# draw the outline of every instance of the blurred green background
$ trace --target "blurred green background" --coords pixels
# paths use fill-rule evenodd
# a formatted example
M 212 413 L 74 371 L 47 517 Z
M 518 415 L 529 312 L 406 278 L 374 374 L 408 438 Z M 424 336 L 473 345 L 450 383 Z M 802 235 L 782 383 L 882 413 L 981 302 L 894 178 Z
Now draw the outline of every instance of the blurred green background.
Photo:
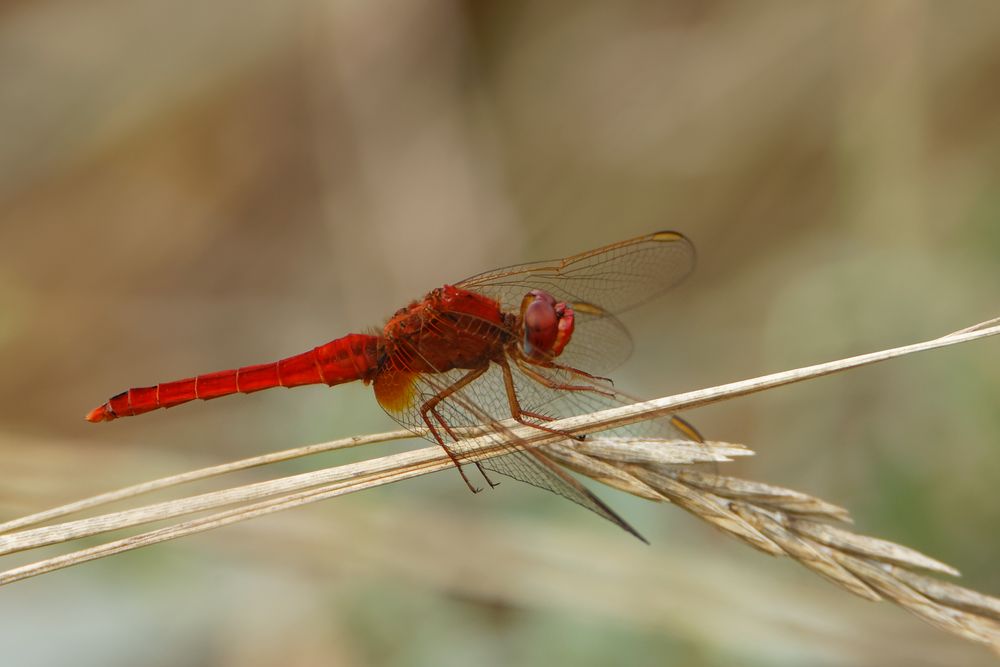
M 678 229 L 694 239 L 700 254 L 696 275 L 664 299 L 627 315 L 637 351 L 615 380 L 635 393 L 659 396 L 930 338 L 1000 314 L 1000 4 L 993 2 L 433 2 L 426 0 L 198 1 L 43 0 L 0 7 L 0 519 L 147 479 L 281 448 L 394 428 L 366 387 L 306 388 L 201 403 L 106 425 L 86 424 L 82 414 L 121 389 L 277 358 L 370 326 L 430 288 L 500 265 L 560 256 L 656 229 Z M 0 639 L 5 665 L 647 665 L 988 664 L 987 652 L 922 624 L 895 607 L 857 600 L 793 564 L 756 553 L 675 510 L 604 490 L 603 496 L 654 542 L 649 548 L 570 503 L 511 481 L 473 498 L 451 472 L 360 494 L 33 579 L 0 590 Z M 1000 433 L 998 340 L 911 357 L 687 414 L 711 438 L 747 443 L 759 456 L 721 469 L 809 492 L 852 509 L 860 531 L 911 545 L 960 568 L 965 585 L 1000 594 Z M 286 465 L 283 473 L 379 454 L 385 447 Z

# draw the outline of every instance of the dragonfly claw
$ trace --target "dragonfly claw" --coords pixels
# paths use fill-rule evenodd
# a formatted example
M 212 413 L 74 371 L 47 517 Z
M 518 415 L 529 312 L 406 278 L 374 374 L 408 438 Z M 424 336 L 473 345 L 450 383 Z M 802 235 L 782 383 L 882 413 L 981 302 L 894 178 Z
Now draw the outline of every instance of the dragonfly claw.
M 498 482 L 493 482 L 487 474 L 485 470 L 482 465 L 478 462 L 476 462 L 476 465 L 484 479 L 485 479 L 491 488 L 496 488 L 501 484 Z

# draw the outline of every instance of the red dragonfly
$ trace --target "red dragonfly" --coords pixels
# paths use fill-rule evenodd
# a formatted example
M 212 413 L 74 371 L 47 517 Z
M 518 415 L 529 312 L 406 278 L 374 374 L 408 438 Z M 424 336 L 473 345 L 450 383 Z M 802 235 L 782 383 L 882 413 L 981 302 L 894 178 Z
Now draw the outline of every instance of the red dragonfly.
M 335 385 L 358 380 L 372 384 L 379 403 L 398 423 L 444 448 L 472 492 L 477 492 L 461 468 L 477 450 L 463 450 L 455 445 L 469 429 L 494 434 L 493 443 L 479 447 L 504 454 L 474 462 L 490 486 L 495 486 L 486 469 L 546 489 L 573 500 L 642 539 L 634 529 L 578 481 L 536 449 L 522 446 L 499 421 L 507 419 L 542 430 L 559 433 L 545 425 L 551 420 L 620 404 L 626 400 L 603 375 L 622 363 L 631 353 L 631 339 L 616 315 L 654 297 L 681 281 L 694 268 L 694 246 L 679 232 L 660 231 L 557 260 L 517 265 L 488 272 L 434 290 L 395 313 L 380 332 L 348 335 L 281 361 L 206 374 L 119 393 L 85 417 L 90 422 L 109 421 L 187 402 L 272 388 L 317 384 Z M 664 424 L 674 438 L 701 441 L 698 431 L 676 416 Z

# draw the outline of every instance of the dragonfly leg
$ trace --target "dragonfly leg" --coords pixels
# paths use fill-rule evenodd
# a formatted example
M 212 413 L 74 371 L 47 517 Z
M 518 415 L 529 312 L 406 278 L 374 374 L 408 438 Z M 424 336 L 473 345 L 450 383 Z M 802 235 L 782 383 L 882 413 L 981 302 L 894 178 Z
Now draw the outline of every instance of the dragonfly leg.
M 473 486 L 465 474 L 460 461 L 447 445 L 445 445 L 437 430 L 425 412 L 422 412 L 421 415 L 430 432 L 441 446 L 452 461 L 464 481 L 472 493 L 478 493 L 481 489 Z
M 551 369 L 564 371 L 577 376 L 596 381 L 603 382 L 613 385 L 614 383 L 612 378 L 597 376 L 576 368 L 557 363 L 549 359 L 536 359 L 527 357 L 520 348 L 514 347 L 515 361 L 520 369 L 524 370 L 526 364 Z
M 495 488 L 499 486 L 501 482 L 494 482 L 487 474 L 481 463 L 477 461 L 475 463 L 478 469 L 482 476 L 490 486 L 491 488 Z
M 586 437 L 571 434 L 528 421 L 526 417 L 537 419 L 541 421 L 550 421 L 551 418 L 540 414 L 522 410 L 518 400 L 511 370 L 507 358 L 502 356 L 496 360 L 503 373 L 505 388 L 512 418 L 519 423 L 547 432 L 582 441 Z M 553 383 L 553 388 L 557 388 L 581 390 L 593 390 L 588 387 L 577 387 L 563 386 Z M 519 365 L 520 369 L 532 377 L 530 372 Z
M 529 364 L 520 362 L 518 359 L 517 364 L 520 370 L 537 382 L 549 388 L 567 391 L 588 391 L 613 398 L 615 397 L 615 393 L 592 386 L 586 385 L 571 385 L 554 381 L 531 368 Z M 546 366 L 544 367 L 554 367 L 573 372 L 575 370 L 568 367 Z M 579 374 L 596 379 L 603 379 L 588 375 L 580 371 Z
M 421 416 L 434 438 L 445 450 L 449 457 L 455 465 L 469 489 L 474 493 L 478 493 L 481 489 L 473 486 L 467 477 L 458 458 L 451 448 L 446 445 L 443 439 L 429 417 L 431 415 L 452 439 L 457 441 L 458 439 L 449 426 L 437 410 L 437 406 L 444 400 L 485 373 L 488 366 L 473 370 L 423 403 L 420 409 Z M 484 477 L 491 487 L 498 486 L 483 473 Z M 484 471 L 477 460 L 476 465 L 479 470 Z
M 453 441 L 458 441 L 460 438 L 453 432 L 448 424 L 440 414 L 435 407 L 429 411 L 442 428 L 446 431 Z M 499 482 L 494 482 L 487 474 L 479 461 L 475 461 L 474 463 L 487 483 L 493 488 L 499 487 Z M 477 493 L 480 489 L 473 489 L 473 493 Z M 445 447 L 446 451 L 451 455 L 450 451 Z M 456 459 L 452 456 L 453 461 Z M 466 477 L 467 484 L 469 483 Z M 463 472 L 463 478 L 465 477 Z

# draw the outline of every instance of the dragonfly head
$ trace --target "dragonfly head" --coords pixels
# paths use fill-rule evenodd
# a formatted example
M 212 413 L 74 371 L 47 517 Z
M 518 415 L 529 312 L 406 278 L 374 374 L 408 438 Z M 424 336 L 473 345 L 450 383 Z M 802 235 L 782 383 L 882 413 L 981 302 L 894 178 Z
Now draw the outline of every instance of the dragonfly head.
M 523 327 L 523 350 L 529 357 L 539 359 L 548 359 L 556 357 L 561 353 L 571 338 L 574 327 L 574 311 L 566 302 L 557 302 L 551 294 L 542 290 L 532 290 L 523 297 L 521 307 L 521 320 Z

